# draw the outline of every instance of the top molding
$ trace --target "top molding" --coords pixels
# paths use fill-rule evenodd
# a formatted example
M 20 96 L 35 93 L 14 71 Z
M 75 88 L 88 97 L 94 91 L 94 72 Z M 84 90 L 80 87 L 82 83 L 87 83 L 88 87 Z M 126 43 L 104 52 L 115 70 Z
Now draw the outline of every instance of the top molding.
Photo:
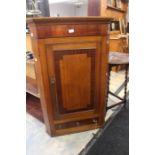
M 91 16 L 87 17 L 43 17 L 31 18 L 27 19 L 27 22 L 28 24 L 33 23 L 39 23 L 37 24 L 42 23 L 58 23 L 71 22 L 75 22 L 73 23 L 78 22 L 99 22 L 108 23 L 112 21 L 113 19 L 114 18 L 104 17 L 98 17 Z

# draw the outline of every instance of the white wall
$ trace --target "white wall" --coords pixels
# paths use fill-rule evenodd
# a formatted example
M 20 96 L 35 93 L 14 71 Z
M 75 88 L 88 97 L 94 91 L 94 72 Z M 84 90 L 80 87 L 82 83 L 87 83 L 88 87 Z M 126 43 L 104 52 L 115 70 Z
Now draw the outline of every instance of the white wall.
M 60 16 L 75 16 L 75 8 L 73 4 L 67 3 L 61 2 L 63 3 L 54 3 L 50 4 L 50 16 L 54 16 L 55 17 L 59 15 Z
M 60 16 L 87 16 L 88 0 L 83 0 L 83 5 L 78 6 L 80 7 L 77 6 L 73 3 L 64 2 L 54 3 L 49 4 L 50 12 L 50 16 L 55 16 L 53 17 Z
M 76 13 L 75 11 L 76 16 L 87 16 L 88 14 L 88 0 L 83 0 L 83 2 L 84 4 L 79 7 L 76 7 Z

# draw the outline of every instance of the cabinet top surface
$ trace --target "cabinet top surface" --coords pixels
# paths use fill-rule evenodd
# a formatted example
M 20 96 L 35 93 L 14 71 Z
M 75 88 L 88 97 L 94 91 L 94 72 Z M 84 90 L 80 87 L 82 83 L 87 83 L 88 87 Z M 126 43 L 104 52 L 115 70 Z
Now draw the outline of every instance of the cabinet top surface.
M 39 17 L 26 19 L 28 20 L 26 21 L 28 24 L 33 23 L 56 23 L 71 22 L 103 22 L 107 23 L 108 21 L 108 23 L 113 20 L 112 18 L 104 17 L 98 17 L 91 16 L 87 17 Z

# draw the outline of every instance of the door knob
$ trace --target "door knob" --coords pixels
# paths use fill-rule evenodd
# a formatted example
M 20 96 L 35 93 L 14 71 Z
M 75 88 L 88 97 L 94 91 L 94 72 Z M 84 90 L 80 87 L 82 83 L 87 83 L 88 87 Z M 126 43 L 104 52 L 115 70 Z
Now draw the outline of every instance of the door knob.
M 52 84 L 55 84 L 55 78 L 53 76 L 50 80 L 51 85 Z

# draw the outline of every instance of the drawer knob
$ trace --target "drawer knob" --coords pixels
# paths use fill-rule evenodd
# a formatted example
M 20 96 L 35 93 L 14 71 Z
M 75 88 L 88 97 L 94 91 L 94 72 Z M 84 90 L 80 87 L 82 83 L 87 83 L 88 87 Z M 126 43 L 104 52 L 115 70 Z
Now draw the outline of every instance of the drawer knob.
M 97 124 L 97 120 L 95 119 L 93 119 L 93 123 Z
M 74 33 L 76 31 L 73 29 L 68 29 L 68 33 Z

